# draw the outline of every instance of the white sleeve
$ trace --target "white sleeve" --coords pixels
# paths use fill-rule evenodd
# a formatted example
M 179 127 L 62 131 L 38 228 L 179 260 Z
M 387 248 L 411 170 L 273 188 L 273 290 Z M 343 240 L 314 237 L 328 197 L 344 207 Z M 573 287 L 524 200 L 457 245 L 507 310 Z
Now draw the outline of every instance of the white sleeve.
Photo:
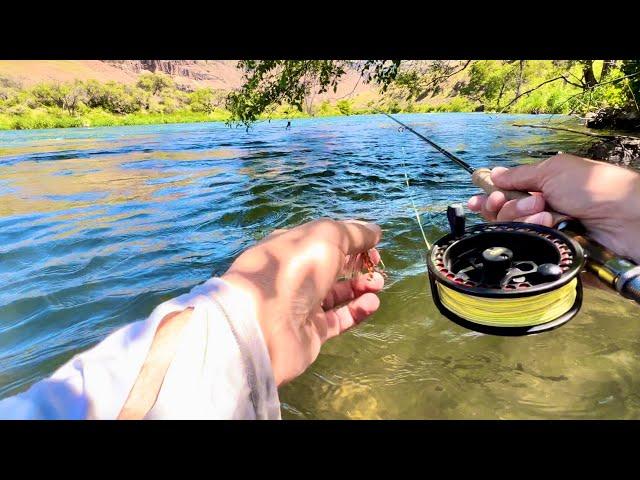
M 152 419 L 280 419 L 280 404 L 269 357 L 251 298 L 220 279 L 214 278 L 196 287 L 190 292 L 159 305 L 146 320 L 137 322 L 119 329 L 93 348 L 74 357 L 61 367 L 50 377 L 35 384 L 26 392 L 0 401 L 0 419 L 116 419 L 134 384 L 150 349 L 158 324 L 168 314 L 193 307 L 191 318 L 183 328 L 175 355 L 166 373 L 156 402 L 145 418 Z

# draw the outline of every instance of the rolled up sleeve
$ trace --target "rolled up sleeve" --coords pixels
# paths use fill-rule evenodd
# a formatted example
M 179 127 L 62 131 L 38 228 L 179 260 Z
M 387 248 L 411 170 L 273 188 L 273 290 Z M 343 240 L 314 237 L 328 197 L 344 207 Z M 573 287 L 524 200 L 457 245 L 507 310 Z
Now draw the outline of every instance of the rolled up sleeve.
M 256 316 L 252 299 L 220 279 L 213 278 L 183 295 L 159 305 L 146 320 L 127 325 L 113 333 L 95 347 L 72 358 L 50 377 L 35 384 L 26 392 L 0 401 L 0 419 L 116 419 L 126 401 L 146 359 L 159 324 L 169 314 L 193 308 L 191 317 L 181 332 L 176 352 L 166 373 L 155 403 L 146 415 L 146 419 L 280 419 L 280 405 L 269 356 Z

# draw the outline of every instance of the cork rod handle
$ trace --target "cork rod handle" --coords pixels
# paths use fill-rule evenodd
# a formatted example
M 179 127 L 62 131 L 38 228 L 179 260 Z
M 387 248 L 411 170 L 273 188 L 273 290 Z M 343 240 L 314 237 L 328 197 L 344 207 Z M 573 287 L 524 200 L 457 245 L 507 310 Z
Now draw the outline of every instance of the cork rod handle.
M 472 180 L 473 184 L 479 187 L 488 195 L 495 191 L 502 191 L 507 200 L 515 200 L 528 197 L 530 194 L 526 192 L 507 190 L 503 190 L 497 187 L 492 181 L 490 176 L 491 170 L 487 168 L 477 168 L 472 175 Z M 569 219 L 570 217 L 552 210 L 547 209 L 552 216 L 554 226 L 558 225 L 561 222 Z

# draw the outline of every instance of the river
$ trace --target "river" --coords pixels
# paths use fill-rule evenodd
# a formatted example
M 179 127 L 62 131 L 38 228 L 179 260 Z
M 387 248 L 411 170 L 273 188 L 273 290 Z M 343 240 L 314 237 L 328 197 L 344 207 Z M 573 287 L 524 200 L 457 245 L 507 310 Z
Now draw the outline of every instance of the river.
M 368 322 L 325 345 L 317 362 L 302 376 L 280 390 L 284 419 L 408 418 L 636 418 L 640 417 L 640 311 L 636 305 L 605 290 L 586 285 L 584 304 L 578 316 L 558 330 L 535 336 L 515 338 L 480 335 L 459 327 L 440 315 L 431 301 L 425 269 L 425 247 L 411 207 L 412 195 L 430 241 L 447 232 L 445 212 L 448 203 L 463 202 L 476 191 L 466 174 L 407 131 L 380 115 L 294 120 L 289 131 L 285 121 L 261 122 L 248 131 L 228 128 L 219 123 L 0 132 L 0 397 L 16 394 L 52 372 L 73 355 L 93 345 L 118 327 L 143 318 L 158 304 L 223 271 L 243 249 L 276 228 L 292 226 L 317 217 L 356 218 L 378 222 L 385 233 L 380 249 L 388 275 L 380 309 Z M 512 127 L 512 122 L 539 123 L 538 115 L 445 114 L 405 114 L 398 117 L 475 166 L 510 166 L 545 158 L 550 152 L 575 150 L 586 138 L 571 133 Z M 558 116 L 551 120 L 572 125 L 570 118 Z M 477 216 L 469 215 L 468 222 L 480 222 Z M 403 183 L 407 171 L 412 186 Z

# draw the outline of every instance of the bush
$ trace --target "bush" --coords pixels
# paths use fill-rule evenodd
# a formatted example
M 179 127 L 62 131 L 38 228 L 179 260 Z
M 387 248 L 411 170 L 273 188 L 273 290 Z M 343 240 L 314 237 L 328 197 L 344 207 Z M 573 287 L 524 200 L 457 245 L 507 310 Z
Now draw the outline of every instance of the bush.
M 387 110 L 388 112 L 394 114 L 401 112 L 402 109 L 401 108 L 398 102 L 399 101 L 394 100 L 388 105 Z
M 471 112 L 475 110 L 475 104 L 470 100 L 464 97 L 455 97 L 448 102 L 440 105 L 436 107 L 436 111 L 445 112 Z
M 175 89 L 175 84 L 172 78 L 162 73 L 144 73 L 140 75 L 136 86 L 145 91 L 149 92 L 153 95 L 156 95 L 165 90 Z
M 350 115 L 352 112 L 352 103 L 350 100 L 344 99 L 342 100 L 337 101 L 336 106 L 336 107 L 342 115 Z
M 59 84 L 55 83 L 41 84 L 33 88 L 31 92 L 37 104 L 42 106 L 55 107 L 65 110 L 73 115 L 87 98 L 86 91 L 82 82 L 77 81 L 72 84 Z
M 217 92 L 210 88 L 203 88 L 194 91 L 189 96 L 188 100 L 191 110 L 195 112 L 204 112 L 208 114 L 212 113 L 218 107 L 222 106 L 224 99 L 224 94 L 220 92 Z
M 87 99 L 87 105 L 92 108 L 101 108 L 109 112 L 117 114 L 126 114 L 136 112 L 147 108 L 149 104 L 148 94 L 143 90 L 139 88 L 121 84 L 111 81 L 104 84 L 98 82 L 94 80 L 89 80 L 85 86 Z

